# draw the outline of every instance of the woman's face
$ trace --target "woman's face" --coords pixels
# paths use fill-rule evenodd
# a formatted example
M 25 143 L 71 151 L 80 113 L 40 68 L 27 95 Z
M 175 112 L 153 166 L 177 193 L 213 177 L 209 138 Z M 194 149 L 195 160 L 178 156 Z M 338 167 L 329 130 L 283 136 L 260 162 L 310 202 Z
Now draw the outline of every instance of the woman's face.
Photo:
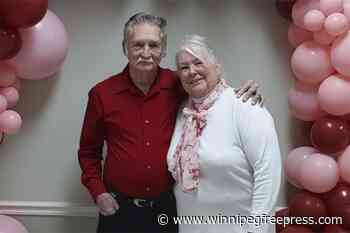
M 189 95 L 191 97 L 198 98 L 206 96 L 216 85 L 219 78 L 217 72 L 217 65 L 203 60 L 198 58 L 194 56 L 190 53 L 186 51 L 181 51 L 177 57 L 177 62 L 178 74 L 180 78 L 182 84 L 185 90 Z

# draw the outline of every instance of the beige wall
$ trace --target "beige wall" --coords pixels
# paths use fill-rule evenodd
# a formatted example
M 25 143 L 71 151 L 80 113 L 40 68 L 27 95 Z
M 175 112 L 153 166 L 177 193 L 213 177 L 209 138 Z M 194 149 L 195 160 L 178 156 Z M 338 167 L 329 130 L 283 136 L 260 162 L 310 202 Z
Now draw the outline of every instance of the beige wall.
M 44 216 L 56 207 L 57 203 L 72 203 L 77 206 L 82 216 L 94 215 L 94 211 L 90 209 L 86 211 L 82 208 L 93 205 L 88 194 L 80 184 L 80 172 L 76 156 L 81 125 L 89 88 L 109 75 L 120 71 L 127 64 L 121 48 L 122 28 L 124 23 L 130 15 L 140 11 L 148 11 L 166 17 L 168 21 L 168 54 L 162 65 L 174 68 L 174 54 L 176 46 L 185 34 L 198 33 L 208 38 L 225 68 L 226 76 L 230 83 L 235 86 L 248 79 L 254 79 L 260 82 L 262 86 L 261 91 L 266 98 L 266 105 L 275 117 L 283 158 L 292 146 L 299 144 L 304 140 L 299 125 L 288 116 L 287 92 L 291 84 L 291 76 L 289 66 L 290 49 L 287 42 L 287 22 L 278 16 L 273 0 L 118 0 L 50 0 L 49 8 L 61 18 L 67 28 L 70 44 L 70 50 L 62 72 L 54 78 L 40 81 L 28 81 L 23 83 L 20 102 L 17 108 L 23 117 L 23 127 L 18 135 L 7 137 L 4 144 L 0 146 L 0 201 L 11 206 L 14 214 L 25 215 L 21 217 L 31 232 L 60 232 L 79 232 L 79 227 L 83 227 L 84 232 L 95 230 L 95 218 L 63 217 L 70 214 L 70 207 L 61 207 L 62 212 L 55 217 Z M 279 202 L 280 206 L 286 205 L 286 189 L 285 183 L 282 188 Z M 40 209 L 31 202 L 39 203 L 50 202 Z M 31 210 L 38 210 L 39 215 L 31 216 Z M 25 210 L 16 212 L 16 208 Z

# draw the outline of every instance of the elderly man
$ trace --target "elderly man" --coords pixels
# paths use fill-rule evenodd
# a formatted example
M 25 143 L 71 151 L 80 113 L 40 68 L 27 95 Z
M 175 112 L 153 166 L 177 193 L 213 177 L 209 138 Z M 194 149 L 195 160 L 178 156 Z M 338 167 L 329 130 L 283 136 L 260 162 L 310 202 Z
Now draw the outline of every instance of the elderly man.
M 82 172 L 82 182 L 91 194 L 97 205 L 100 213 L 97 232 L 111 232 L 178 232 L 177 227 L 171 220 L 176 214 L 176 203 L 172 190 L 173 180 L 167 169 L 166 157 L 175 124 L 176 114 L 180 104 L 186 95 L 173 71 L 159 67 L 161 60 L 165 55 L 166 45 L 166 21 L 162 18 L 144 13 L 138 13 L 130 18 L 124 28 L 123 50 L 128 59 L 128 64 L 122 72 L 99 83 L 90 90 L 88 102 L 81 134 L 80 146 L 78 156 Z M 255 102 L 262 101 L 261 96 L 256 94 L 256 86 L 255 82 L 250 82 L 238 91 L 240 95 L 245 92 L 250 96 L 255 94 Z M 169 219 L 169 223 L 164 225 L 158 223 L 157 219 L 160 214 L 166 214 Z M 105 141 L 107 145 L 107 154 L 102 170 L 102 149 Z

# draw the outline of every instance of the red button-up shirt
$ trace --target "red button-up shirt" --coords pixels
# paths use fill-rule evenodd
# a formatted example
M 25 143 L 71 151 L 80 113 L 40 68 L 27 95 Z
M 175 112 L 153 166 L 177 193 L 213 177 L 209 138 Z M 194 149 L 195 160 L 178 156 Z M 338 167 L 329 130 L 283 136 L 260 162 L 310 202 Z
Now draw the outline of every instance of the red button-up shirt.
M 87 188 L 94 199 L 100 194 L 110 189 L 116 190 L 132 197 L 155 197 L 171 188 L 173 181 L 167 169 L 166 157 L 175 123 L 178 108 L 184 97 L 184 92 L 178 79 L 171 70 L 159 68 L 158 76 L 148 93 L 144 95 L 130 80 L 128 66 L 123 72 L 101 82 L 90 90 L 88 103 L 83 124 L 78 155 L 79 160 L 82 171 L 82 182 Z M 105 140 L 107 147 L 107 155 L 105 160 L 102 180 L 102 149 Z

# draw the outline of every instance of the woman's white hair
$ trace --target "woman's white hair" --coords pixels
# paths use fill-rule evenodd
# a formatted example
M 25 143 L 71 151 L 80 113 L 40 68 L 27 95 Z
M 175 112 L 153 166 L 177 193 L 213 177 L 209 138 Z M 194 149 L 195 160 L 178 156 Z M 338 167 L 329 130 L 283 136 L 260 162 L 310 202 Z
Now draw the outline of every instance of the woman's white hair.
M 205 63 L 214 64 L 215 64 L 217 68 L 216 69 L 217 75 L 222 78 L 223 78 L 223 69 L 221 64 L 219 63 L 217 58 L 214 53 L 213 49 L 210 48 L 206 41 L 206 38 L 198 35 L 193 34 L 195 35 L 192 35 L 186 36 L 182 43 L 180 45 L 178 50 L 176 54 L 176 64 L 178 69 L 179 67 L 178 61 L 179 55 L 180 53 L 184 52 L 184 51 L 189 53 L 200 60 Z
M 178 59 L 178 55 L 182 52 L 185 51 L 191 54 L 197 58 L 204 62 L 208 62 L 212 64 L 218 64 L 218 62 L 213 50 L 208 45 L 206 41 L 206 38 L 198 35 L 188 35 L 190 36 L 186 36 L 182 43 L 180 45 L 178 50 L 176 54 L 176 60 Z

